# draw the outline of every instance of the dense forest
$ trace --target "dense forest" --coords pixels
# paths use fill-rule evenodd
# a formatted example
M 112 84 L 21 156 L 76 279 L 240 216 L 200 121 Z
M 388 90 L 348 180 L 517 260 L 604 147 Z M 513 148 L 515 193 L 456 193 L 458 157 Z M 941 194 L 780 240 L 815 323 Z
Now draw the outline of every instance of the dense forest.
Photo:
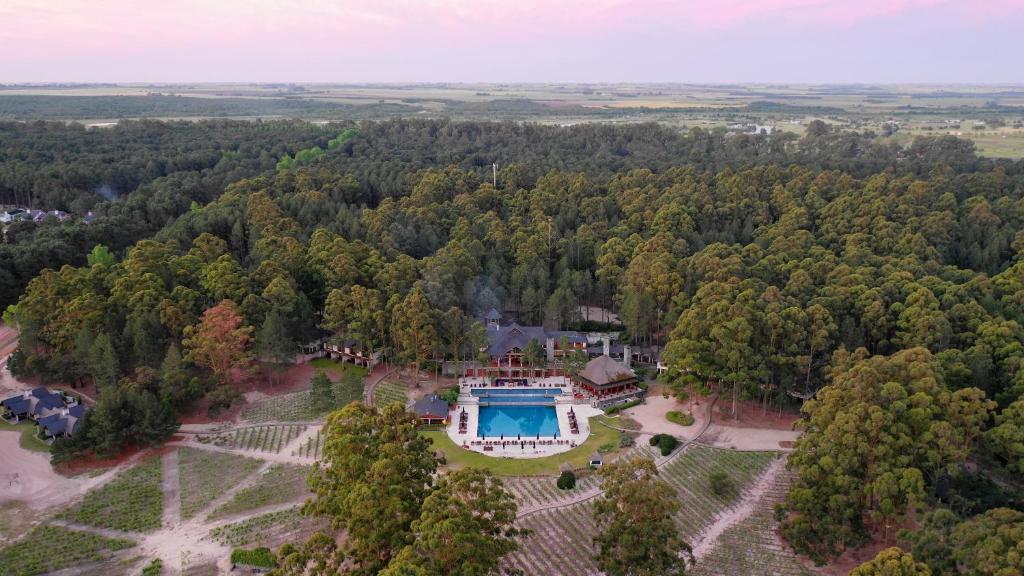
M 240 157 L 224 161 L 223 143 L 203 143 L 196 166 L 127 173 L 120 189 L 134 189 L 122 201 L 97 205 L 110 222 L 109 237 L 78 231 L 72 253 L 40 254 L 38 263 L 89 264 L 42 271 L 4 316 L 22 330 L 12 369 L 58 381 L 95 381 L 101 396 L 82 433 L 57 451 L 113 450 L 138 430 L 154 441 L 173 427 L 173 413 L 206 393 L 225 406 L 256 359 L 286 362 L 297 346 L 324 331 L 383 347 L 394 361 L 412 363 L 473 355 L 480 347 L 467 319 L 494 305 L 516 313 L 522 321 L 577 325 L 580 303 L 617 310 L 633 343 L 663 345 L 669 380 L 681 397 L 717 390 L 727 400 L 756 399 L 772 409 L 803 406 L 803 434 L 789 462 L 797 477 L 786 506 L 778 511 L 787 541 L 819 562 L 874 538 L 891 541 L 914 513 L 938 514 L 914 555 L 937 571 L 982 552 L 956 533 L 990 529 L 994 535 L 1020 519 L 1005 509 L 1022 505 L 1006 478 L 1024 471 L 1024 164 L 978 158 L 969 142 L 950 137 L 919 139 L 906 148 L 876 142 L 871 134 L 836 133 L 815 122 L 804 137 L 675 131 L 651 125 L 559 127 L 405 120 L 315 129 L 286 124 L 256 125 L 265 138 L 232 123 L 228 141 L 246 141 Z M 76 226 L 51 223 L 26 233 L 12 227 L 8 256 Z M 0 190 L 39 159 L 16 157 L 24 143 L 5 151 Z M 89 181 L 51 200 L 78 211 L 89 206 Z M 123 128 L 126 138 L 175 128 L 143 122 Z M 38 125 L 41 142 L 53 131 L 82 129 Z M 30 142 L 32 125 L 6 127 Z M 116 233 L 137 213 L 146 225 Z

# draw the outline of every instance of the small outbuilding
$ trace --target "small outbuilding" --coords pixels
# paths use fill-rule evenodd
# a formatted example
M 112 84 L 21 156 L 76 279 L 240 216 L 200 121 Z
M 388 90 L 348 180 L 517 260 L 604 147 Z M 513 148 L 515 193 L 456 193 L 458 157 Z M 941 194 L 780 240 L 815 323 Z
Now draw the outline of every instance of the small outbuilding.
M 431 394 L 416 401 L 413 406 L 413 411 L 423 424 L 446 424 L 449 410 L 449 403 L 436 394 Z
M 599 467 L 603 465 L 603 456 L 597 452 L 593 452 L 589 458 L 589 465 L 593 467 Z

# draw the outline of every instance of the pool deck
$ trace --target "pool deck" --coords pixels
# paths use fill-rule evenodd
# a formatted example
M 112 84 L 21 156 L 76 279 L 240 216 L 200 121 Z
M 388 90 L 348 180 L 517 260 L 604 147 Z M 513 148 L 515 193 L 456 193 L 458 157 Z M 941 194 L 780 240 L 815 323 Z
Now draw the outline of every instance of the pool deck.
M 479 421 L 479 406 L 476 402 L 476 398 L 468 395 L 461 395 L 458 403 L 449 416 L 449 424 L 446 430 L 448 435 L 457 445 L 489 456 L 519 458 L 536 458 L 549 456 L 570 450 L 584 442 L 590 435 L 589 418 L 604 413 L 588 404 L 575 404 L 567 400 L 572 396 L 560 396 L 561 400 L 554 406 L 562 435 L 557 438 L 541 436 L 539 442 L 536 437 L 518 439 L 510 437 L 502 439 L 498 437 L 478 438 L 477 433 Z M 577 434 L 570 434 L 569 415 L 570 409 L 575 413 L 579 429 Z M 464 410 L 467 415 L 466 434 L 459 434 L 460 413 Z M 477 388 L 482 387 L 476 383 L 466 388 Z

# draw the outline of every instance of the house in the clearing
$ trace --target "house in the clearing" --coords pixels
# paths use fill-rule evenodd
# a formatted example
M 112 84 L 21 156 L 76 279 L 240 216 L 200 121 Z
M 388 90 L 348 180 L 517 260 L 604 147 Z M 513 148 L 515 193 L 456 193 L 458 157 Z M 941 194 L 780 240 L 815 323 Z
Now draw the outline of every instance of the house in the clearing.
M 600 453 L 595 451 L 590 455 L 589 460 L 589 465 L 593 467 L 599 467 L 603 465 L 603 457 Z
M 3 418 L 9 422 L 16 423 L 27 419 L 36 420 L 57 410 L 67 407 L 67 402 L 62 394 L 58 392 L 52 392 L 44 387 L 39 387 L 32 390 L 25 391 L 1 400 L 0 405 L 3 410 Z
M 608 356 L 603 355 L 589 361 L 581 372 L 576 376 L 576 384 L 577 392 L 590 399 L 595 407 L 602 408 L 634 399 L 643 398 L 646 391 L 639 387 L 639 380 L 636 374 L 632 369 Z
M 83 405 L 78 404 L 36 419 L 36 425 L 38 429 L 38 435 L 44 439 L 49 440 L 61 437 L 70 437 L 76 432 L 80 425 L 80 422 L 85 413 L 86 409 Z
M 35 422 L 40 437 L 47 440 L 59 437 L 67 437 L 73 435 L 80 426 L 80 422 L 86 411 L 85 407 L 78 403 L 77 399 L 65 395 L 59 392 L 53 392 L 44 387 L 22 392 L 4 399 L 0 401 L 3 419 L 12 423 L 28 420 Z
M 331 357 L 342 361 L 351 363 L 371 369 L 380 363 L 382 355 L 381 351 L 372 349 L 356 340 L 349 339 L 336 343 L 329 343 L 325 344 L 324 349 Z
M 552 330 L 542 326 L 522 326 L 515 322 L 503 327 L 500 322 L 500 314 L 493 310 L 484 317 L 488 342 L 485 351 L 488 360 L 485 364 L 475 363 L 466 363 L 464 376 L 473 377 L 504 378 L 535 378 L 564 375 L 564 371 L 558 361 L 567 354 L 576 351 L 587 353 L 587 338 L 581 332 Z M 528 361 L 525 353 L 530 341 L 536 341 L 543 349 L 543 358 L 532 367 Z
M 448 419 L 449 403 L 436 394 L 432 394 L 424 397 L 414 403 L 413 411 L 422 424 L 446 424 Z

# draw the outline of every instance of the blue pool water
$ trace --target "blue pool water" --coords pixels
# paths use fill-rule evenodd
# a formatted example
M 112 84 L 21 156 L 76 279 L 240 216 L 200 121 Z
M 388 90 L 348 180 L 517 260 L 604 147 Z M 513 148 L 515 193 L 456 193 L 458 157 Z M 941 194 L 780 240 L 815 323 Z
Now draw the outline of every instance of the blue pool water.
M 519 435 L 525 438 L 532 437 L 539 435 L 548 437 L 559 436 L 559 428 L 555 408 L 551 406 L 509 406 L 492 405 L 479 407 L 479 417 L 478 436 L 489 437 L 499 437 L 504 434 L 505 439 L 514 439 Z
M 473 388 L 470 393 L 480 398 L 480 405 L 484 406 L 494 404 L 523 405 L 554 405 L 556 396 L 561 394 L 562 390 L 558 388 L 551 388 L 495 389 Z

